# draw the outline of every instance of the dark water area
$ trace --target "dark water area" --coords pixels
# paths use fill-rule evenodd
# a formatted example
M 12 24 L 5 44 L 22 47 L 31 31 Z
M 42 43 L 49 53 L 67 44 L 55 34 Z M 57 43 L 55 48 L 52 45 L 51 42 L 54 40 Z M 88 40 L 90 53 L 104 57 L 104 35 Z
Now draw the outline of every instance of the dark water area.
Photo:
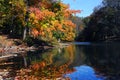
M 110 42 L 106 43 L 92 43 L 88 45 L 83 45 L 85 44 L 81 45 L 77 44 L 75 45 L 76 47 L 76 51 L 80 53 L 77 54 L 79 54 L 83 53 L 85 57 L 84 64 L 94 69 L 97 76 L 103 76 L 102 80 L 120 80 L 120 66 L 119 68 L 120 64 L 120 43 L 116 42 L 118 43 L 113 43 Z M 93 80 L 91 79 L 84 79 L 87 80 Z M 98 80 L 100 79 L 96 79 L 94 80 Z
M 24 66 L 22 67 L 28 67 L 33 64 L 38 62 L 45 61 L 47 65 L 54 66 L 60 66 L 65 64 L 69 64 L 68 67 L 69 68 L 73 68 L 76 70 L 71 73 L 69 73 L 63 74 L 64 77 L 68 77 L 72 80 L 120 80 L 120 43 L 116 42 L 117 43 L 108 42 L 110 43 L 98 43 L 80 42 L 76 42 L 66 47 L 56 48 L 55 48 L 51 50 L 45 51 L 46 52 L 42 51 L 29 52 L 24 56 L 22 58 L 23 64 Z M 65 68 L 64 70 L 66 70 Z M 58 68 L 59 70 L 59 67 Z

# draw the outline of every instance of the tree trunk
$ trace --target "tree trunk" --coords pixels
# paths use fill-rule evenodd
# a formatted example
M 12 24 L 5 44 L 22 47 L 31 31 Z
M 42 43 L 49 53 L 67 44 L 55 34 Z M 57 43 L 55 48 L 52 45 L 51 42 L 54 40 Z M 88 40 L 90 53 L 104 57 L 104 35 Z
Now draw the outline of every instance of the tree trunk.
M 28 17 L 29 19 L 28 14 L 29 14 L 28 7 L 28 0 L 25 0 L 26 4 L 26 8 L 27 10 L 25 18 L 25 22 L 27 23 L 28 21 Z M 27 30 L 28 26 L 27 24 L 24 29 L 23 36 L 23 40 L 25 40 L 27 34 Z
M 27 33 L 27 27 L 24 28 L 23 36 L 23 40 L 25 40 Z

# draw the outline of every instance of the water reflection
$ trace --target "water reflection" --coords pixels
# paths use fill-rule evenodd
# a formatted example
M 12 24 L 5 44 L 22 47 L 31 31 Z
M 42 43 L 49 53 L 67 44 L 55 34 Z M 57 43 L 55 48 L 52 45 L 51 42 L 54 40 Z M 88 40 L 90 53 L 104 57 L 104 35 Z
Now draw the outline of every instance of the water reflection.
M 38 78 L 43 78 L 43 77 L 47 78 L 51 78 L 56 79 L 54 78 L 62 77 L 62 75 L 73 71 L 75 70 L 71 67 L 70 69 L 69 65 L 73 63 L 75 56 L 74 58 L 75 54 L 75 46 L 71 46 L 73 45 L 69 46 L 65 48 L 56 48 L 52 50 L 50 50 L 46 52 L 37 51 L 35 52 L 28 52 L 27 56 L 25 57 L 28 63 L 27 64 L 31 67 L 29 68 L 33 71 L 32 72 L 31 74 L 37 76 L 37 78 L 40 77 Z
M 83 65 L 84 66 L 75 67 L 76 71 L 72 73 L 64 75 L 66 76 L 64 77 L 68 77 L 72 80 L 104 80 L 104 78 L 99 76 L 100 77 L 96 77 L 96 76 L 95 72 L 93 68 L 89 66 Z
M 104 80 L 101 78 L 97 78 L 95 72 L 90 66 L 92 66 L 94 66 L 90 64 L 92 64 L 91 61 L 92 57 L 94 57 L 94 55 L 90 55 L 90 53 L 94 53 L 94 50 L 96 50 L 96 48 L 98 45 L 95 47 L 89 43 L 85 43 L 85 44 L 84 46 L 82 42 L 82 44 L 81 43 L 77 44 L 74 44 L 69 46 L 65 48 L 57 48 L 47 52 L 45 52 L 41 54 L 40 52 L 38 53 L 39 52 L 28 53 L 27 59 L 30 60 L 29 62 L 34 65 L 36 63 L 40 63 L 38 62 L 44 61 L 46 65 L 50 67 L 51 66 L 59 69 L 55 69 L 59 71 L 60 66 L 67 64 L 68 67 L 66 68 L 71 68 L 71 70 L 74 66 L 76 69 L 77 70 L 79 70 L 75 72 L 68 76 L 72 79 L 70 80 L 76 80 L 73 78 L 73 74 L 75 78 L 75 75 L 78 79 L 79 80 L 81 79 L 84 80 L 85 76 L 88 80 L 90 78 L 92 80 Z M 83 64 L 89 65 L 91 65 L 89 66 L 82 66 L 80 65 L 85 65 Z M 81 76 L 77 76 L 76 73 L 80 75 L 83 75 Z M 61 69 L 64 70 L 65 70 L 64 73 L 65 71 L 66 73 L 66 69 Z M 50 73 L 51 75 L 55 73 Z M 81 66 L 79 67 L 75 67 L 77 66 Z M 92 61 L 95 62 L 93 59 Z M 92 50 L 91 48 L 92 46 Z M 46 67 L 45 69 L 47 69 Z M 81 71 L 82 70 L 84 71 Z
M 40 53 L 42 52 L 29 52 L 27 58 L 27 59 L 30 63 L 31 64 L 42 61 L 44 61 L 48 64 L 46 65 L 53 65 L 58 66 L 63 65 L 67 63 L 68 65 L 68 63 L 71 64 L 73 62 L 75 54 L 74 55 L 75 51 L 75 46 L 69 46 L 65 48 L 56 48 L 52 50 L 46 52 Z
M 84 79 L 86 76 L 88 80 L 90 78 L 92 80 L 104 80 L 101 78 L 97 78 L 95 72 L 92 68 L 93 67 L 87 66 L 81 66 L 82 65 L 87 64 L 85 65 L 90 65 L 91 63 L 89 59 L 88 60 L 88 56 L 85 56 L 89 53 L 86 51 L 89 51 L 91 53 L 89 49 L 89 47 L 93 47 L 92 46 L 86 43 L 85 45 L 77 44 L 71 45 L 65 48 L 57 48 L 47 52 L 45 52 L 42 54 L 35 53 L 38 55 L 36 56 L 29 56 L 31 55 L 29 52 L 28 57 L 29 55 L 28 60 L 29 58 L 32 65 L 33 63 L 33 65 L 38 62 L 44 61 L 47 66 L 49 66 L 49 68 L 51 68 L 50 66 L 57 68 L 59 69 L 55 69 L 59 71 L 60 66 L 62 66 L 66 64 L 67 64 L 68 67 L 66 68 L 71 68 L 71 70 L 74 66 L 76 69 L 77 70 L 79 70 L 75 72 L 68 76 L 72 79 L 70 80 L 75 80 L 77 79 L 73 79 L 73 74 L 75 78 L 75 76 L 79 79 L 77 80 L 81 79 L 84 80 Z M 68 71 L 66 70 L 68 69 L 61 69 L 66 71 L 64 71 L 64 72 Z M 77 76 L 76 73 L 80 75 L 81 75 L 83 76 Z M 55 73 L 50 73 L 51 75 Z M 79 66 L 81 67 L 77 67 L 75 66 Z M 45 69 L 47 69 L 46 67 Z M 83 73 L 84 75 L 82 75 Z
M 120 43 L 105 43 L 103 44 L 94 44 L 90 46 L 83 48 L 85 49 L 85 53 L 87 57 L 87 59 L 90 63 L 91 67 L 92 66 L 103 75 L 107 76 L 107 80 L 120 80 L 120 66 L 119 68 L 120 64 L 119 65 L 120 61 Z
M 71 78 L 71 80 L 105 80 L 120 80 L 120 59 L 120 43 L 75 43 L 72 45 L 68 46 L 64 48 L 56 48 L 52 50 L 46 51 L 48 52 L 38 51 L 32 52 L 28 52 L 27 55 L 23 56 L 22 60 L 19 59 L 19 62 L 24 62 L 23 65 L 29 67 L 27 68 L 31 68 L 28 66 L 32 66 L 33 71 L 32 72 L 33 74 L 31 75 L 36 75 L 37 72 L 38 77 L 42 77 L 44 73 L 44 77 L 54 78 L 59 76 L 59 77 L 67 73 L 67 72 L 71 72 L 75 70 L 71 69 L 75 67 L 76 71 L 70 74 L 65 75 Z M 22 65 L 20 64 L 21 65 L 16 65 L 18 66 Z M 86 65 L 88 66 L 85 66 Z M 103 77 L 104 76 L 106 77 Z

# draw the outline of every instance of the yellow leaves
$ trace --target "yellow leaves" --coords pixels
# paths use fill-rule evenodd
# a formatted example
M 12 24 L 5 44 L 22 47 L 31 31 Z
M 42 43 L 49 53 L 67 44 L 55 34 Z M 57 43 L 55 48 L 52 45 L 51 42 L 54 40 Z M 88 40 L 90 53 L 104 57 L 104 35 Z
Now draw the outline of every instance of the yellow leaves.
M 51 23 L 50 21 L 51 25 L 55 26 L 53 25 L 55 25 L 55 21 L 51 21 Z
M 34 13 L 30 13 L 29 16 L 30 16 L 29 20 L 33 25 L 37 25 L 38 23 L 38 21 Z
M 48 26 L 45 24 L 42 25 L 43 28 L 47 28 Z
M 35 14 L 33 13 L 31 13 L 29 14 L 31 18 L 35 18 Z

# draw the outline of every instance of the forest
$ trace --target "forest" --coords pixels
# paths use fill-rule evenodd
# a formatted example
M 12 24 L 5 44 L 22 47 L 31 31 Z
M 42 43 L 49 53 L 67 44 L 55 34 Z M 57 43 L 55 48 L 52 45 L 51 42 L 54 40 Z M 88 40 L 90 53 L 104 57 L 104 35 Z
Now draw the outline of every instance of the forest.
M 29 44 L 34 44 L 34 40 L 40 41 L 44 41 L 44 42 L 53 44 L 54 43 L 62 41 L 64 42 L 75 41 L 93 41 L 118 41 L 120 40 L 119 36 L 120 30 L 119 26 L 120 24 L 119 19 L 120 21 L 120 1 L 118 0 L 113 1 L 111 0 L 103 0 L 102 4 L 94 8 L 94 11 L 90 16 L 86 17 L 79 17 L 74 14 L 76 14 L 82 12 L 79 10 L 71 10 L 69 5 L 62 3 L 62 1 L 60 0 L 13 0 L 1 0 L 0 3 L 0 29 L 0 34 L 6 34 L 13 38 L 17 38 L 20 39 Z
M 70 5 L 65 4 L 58 0 L 16 0 L 1 0 L 0 3 L 0 24 L 0 33 L 2 34 L 6 34 L 13 38 L 18 38 L 32 45 L 32 44 L 34 41 L 35 40 L 39 41 L 43 41 L 47 43 L 55 43 L 59 41 L 73 41 L 75 37 L 76 33 L 75 31 L 76 24 L 71 21 L 70 18 L 74 18 L 74 16 L 76 13 L 80 13 L 80 10 L 71 10 L 69 6 Z

